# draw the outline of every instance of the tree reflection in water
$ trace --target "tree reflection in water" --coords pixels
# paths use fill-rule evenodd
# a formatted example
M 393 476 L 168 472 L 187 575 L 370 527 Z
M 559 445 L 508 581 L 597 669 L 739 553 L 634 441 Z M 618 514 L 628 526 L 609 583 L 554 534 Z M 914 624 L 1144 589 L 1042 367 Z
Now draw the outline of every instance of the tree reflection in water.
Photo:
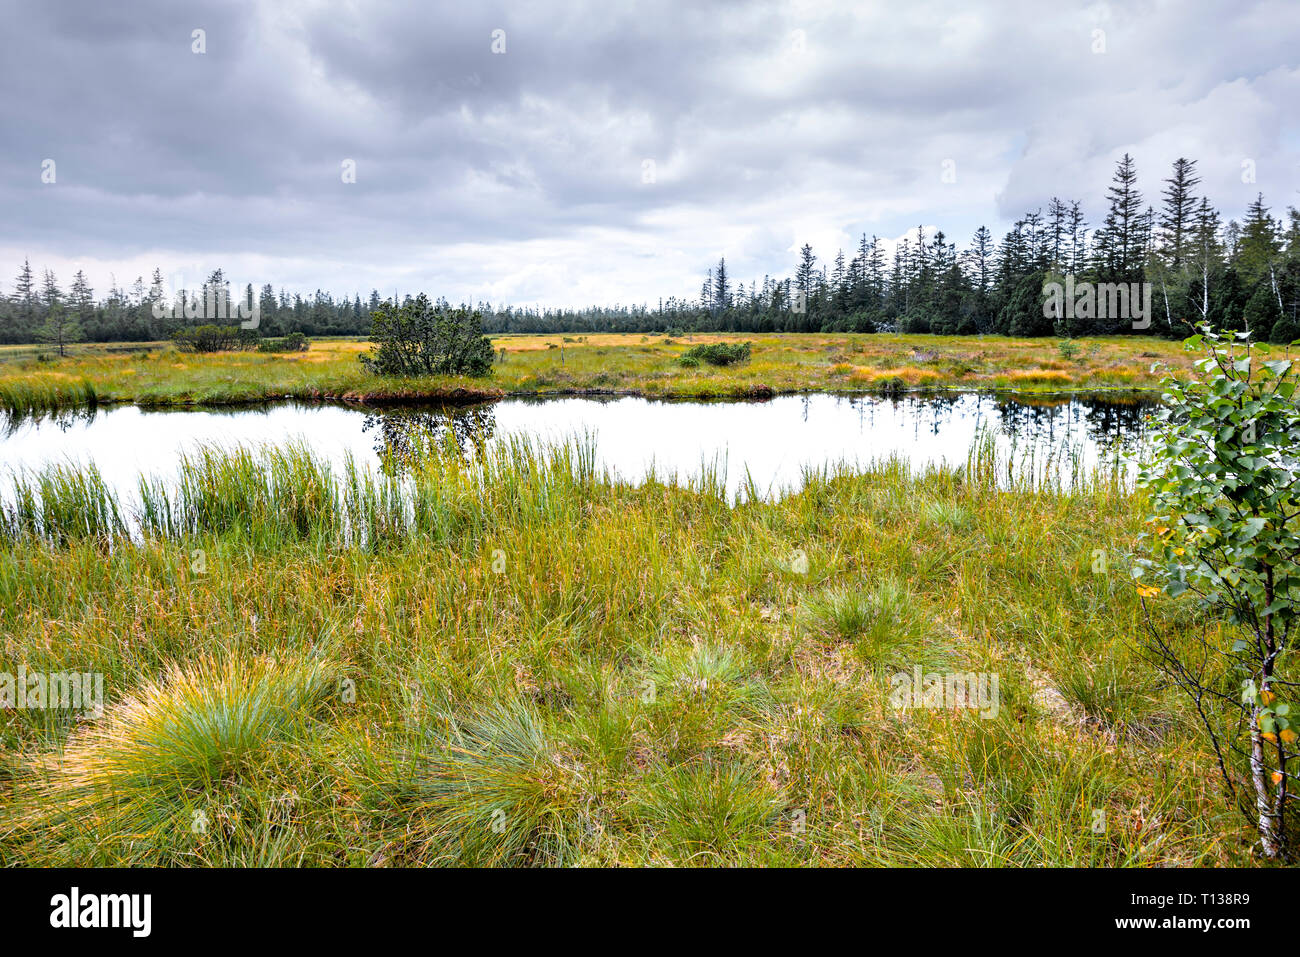
M 1142 395 L 1024 394 L 966 392 L 849 399 L 860 409 L 865 421 L 873 421 L 873 412 L 886 404 L 902 413 L 912 430 L 937 436 L 956 420 L 995 421 L 1000 432 L 1023 445 L 1048 445 L 1067 437 L 1082 438 L 1102 449 L 1129 454 L 1136 452 L 1147 433 L 1147 420 L 1160 405 L 1157 401 Z
M 1004 433 L 1022 439 L 1052 441 L 1061 433 L 1067 433 L 1083 426 L 1089 439 L 1099 447 L 1129 453 L 1135 452 L 1146 432 L 1146 421 L 1158 407 L 1158 403 L 1147 398 L 1097 397 L 1080 395 L 1074 396 L 1031 398 L 1000 398 L 997 405 L 1001 418 L 1000 428 Z
M 451 442 L 463 457 L 493 438 L 496 426 L 495 410 L 490 403 L 472 406 L 446 407 L 407 407 L 379 410 L 367 413 L 361 429 L 366 432 L 374 432 L 376 436 L 375 450 L 385 470 L 397 474 L 408 471 L 424 452 L 437 448 L 446 448 Z
M 88 426 L 94 422 L 99 411 L 98 405 L 91 406 L 19 413 L 0 412 L 0 437 L 9 437 L 18 433 L 20 429 L 48 422 L 62 432 L 66 433 L 79 426 Z

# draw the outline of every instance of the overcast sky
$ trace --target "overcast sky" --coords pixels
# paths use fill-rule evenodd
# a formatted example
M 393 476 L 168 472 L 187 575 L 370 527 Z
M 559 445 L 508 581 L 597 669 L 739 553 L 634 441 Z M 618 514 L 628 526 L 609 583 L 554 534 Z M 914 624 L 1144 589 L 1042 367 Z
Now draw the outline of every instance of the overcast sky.
M 350 294 L 421 292 L 500 303 L 566 305 L 656 302 L 660 296 L 697 296 L 705 269 L 724 254 L 735 279 L 788 275 L 804 241 L 826 262 L 864 232 L 892 239 L 920 225 L 941 227 L 962 246 L 981 222 L 998 232 L 1054 194 L 1084 200 L 1093 224 L 1117 157 L 1129 150 L 1152 202 L 1175 156 L 1198 159 L 1203 191 L 1231 218 L 1260 190 L 1276 213 L 1300 200 L 1300 2 L 1293 0 L 894 3 L 388 2 L 0 0 L 0 289 L 9 293 L 22 258 L 55 268 L 65 289 L 73 269 L 84 268 L 102 296 L 112 273 L 123 287 L 159 265 L 167 276 L 197 277 L 220 265 L 234 282 Z

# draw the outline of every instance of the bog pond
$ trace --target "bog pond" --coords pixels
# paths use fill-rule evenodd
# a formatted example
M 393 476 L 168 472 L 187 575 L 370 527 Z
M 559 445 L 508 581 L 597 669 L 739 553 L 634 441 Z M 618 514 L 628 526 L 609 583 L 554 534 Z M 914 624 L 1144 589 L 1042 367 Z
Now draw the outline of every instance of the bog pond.
M 34 472 L 54 463 L 94 464 L 112 488 L 131 498 L 140 475 L 174 475 L 182 453 L 201 445 L 235 446 L 300 441 L 339 464 L 348 455 L 373 464 L 425 437 L 454 438 L 469 449 L 478 438 L 490 443 L 513 434 L 553 443 L 575 437 L 593 441 L 598 465 L 627 481 L 686 479 L 712 469 L 732 494 L 751 485 L 766 496 L 798 485 L 805 470 L 899 458 L 914 466 L 963 464 L 981 436 L 996 443 L 999 452 L 1058 474 L 1066 481 L 1081 468 L 1130 459 L 1141 446 L 1155 402 L 1146 397 L 1032 396 L 1023 394 L 965 393 L 937 396 L 782 395 L 765 401 L 671 401 L 629 397 L 515 398 L 469 407 L 412 406 L 382 409 L 335 404 L 285 402 L 252 407 L 151 410 L 126 406 L 0 419 L 0 478 L 7 489 L 12 472 Z

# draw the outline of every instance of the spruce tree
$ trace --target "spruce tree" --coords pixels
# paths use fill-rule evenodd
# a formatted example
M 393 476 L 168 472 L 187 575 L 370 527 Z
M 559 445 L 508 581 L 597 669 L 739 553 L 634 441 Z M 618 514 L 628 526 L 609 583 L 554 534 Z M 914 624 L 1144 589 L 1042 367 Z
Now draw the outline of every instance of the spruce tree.
M 30 318 L 33 312 L 36 299 L 36 288 L 32 269 L 29 261 L 25 259 L 22 269 L 17 278 L 15 292 L 15 300 L 25 317 Z
M 45 269 L 44 273 L 40 298 L 42 304 L 47 312 L 62 302 L 63 294 L 58 285 L 56 277 L 52 270 Z
M 1164 204 L 1158 223 L 1161 235 L 1161 253 L 1172 270 L 1178 271 L 1184 268 L 1187 256 L 1187 247 L 1192 230 L 1196 209 L 1196 198 L 1193 192 L 1201 180 L 1195 174 L 1195 161 L 1180 157 L 1174 161 L 1171 176 L 1165 180 L 1166 187 L 1162 193 Z
M 1247 214 L 1241 228 L 1240 240 L 1235 249 L 1234 263 L 1240 272 L 1245 283 L 1252 288 L 1257 283 L 1270 281 L 1271 268 L 1282 247 L 1277 226 L 1259 194 L 1247 209 Z
M 1047 241 L 1049 245 L 1049 268 L 1058 271 L 1066 271 L 1068 267 L 1064 265 L 1069 211 L 1065 203 L 1054 195 L 1049 203 Z
M 720 260 L 714 275 L 713 288 L 713 301 L 715 310 L 726 310 L 730 308 L 732 294 L 724 257 Z
M 69 295 L 69 302 L 78 316 L 85 316 L 90 310 L 93 305 L 93 292 L 83 271 L 79 269 L 75 274 Z
M 1098 243 L 1096 270 L 1101 280 L 1109 282 L 1126 282 L 1139 280 L 1147 225 L 1143 214 L 1142 195 L 1138 188 L 1135 161 L 1126 152 L 1118 163 L 1111 185 L 1108 189 L 1108 211 L 1097 239 Z
M 813 253 L 811 244 L 805 244 L 801 249 L 801 258 L 796 272 L 795 283 L 796 287 L 805 296 L 805 302 L 811 301 L 815 276 L 815 269 L 816 257 Z

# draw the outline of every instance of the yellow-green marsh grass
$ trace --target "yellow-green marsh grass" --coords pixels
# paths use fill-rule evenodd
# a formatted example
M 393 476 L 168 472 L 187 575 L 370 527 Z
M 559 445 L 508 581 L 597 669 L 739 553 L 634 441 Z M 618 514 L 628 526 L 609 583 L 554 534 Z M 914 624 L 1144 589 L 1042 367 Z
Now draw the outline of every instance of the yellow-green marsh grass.
M 499 359 L 489 376 L 474 379 L 453 377 L 386 379 L 367 374 L 357 359 L 369 346 L 364 340 L 334 339 L 314 341 L 306 353 L 179 354 L 169 343 L 135 344 L 110 351 L 98 346 L 76 346 L 67 358 L 36 358 L 27 347 L 0 347 L 0 409 L 19 412 L 126 401 L 148 406 L 237 403 L 290 398 L 381 402 L 423 399 L 474 400 L 509 394 L 538 395 L 607 390 L 653 396 L 740 396 L 803 391 L 889 391 L 920 388 L 1009 389 L 1034 392 L 1158 389 L 1152 363 L 1191 367 L 1179 344 L 1147 337 L 1116 337 L 1082 341 L 1073 359 L 1062 359 L 1058 340 L 880 334 L 691 335 L 680 339 L 634 334 L 503 336 L 492 340 Z M 721 341 L 754 343 L 751 361 L 730 367 L 685 367 L 677 360 L 691 346 Z
M 0 862 L 5 864 L 388 865 L 432 864 L 1143 865 L 1249 864 L 1252 835 L 1221 797 L 1214 758 L 1185 702 L 1153 679 L 1133 649 L 1144 615 L 1122 560 L 1138 535 L 1146 504 L 1107 474 L 1068 487 L 1002 479 L 1006 469 L 977 448 L 968 467 L 914 471 L 897 462 L 807 473 L 801 488 L 770 501 L 729 502 L 720 482 L 622 484 L 599 472 L 583 442 L 549 447 L 505 441 L 466 461 L 450 449 L 432 450 L 403 478 L 323 473 L 304 448 L 195 452 L 176 483 L 114 506 L 145 529 L 108 536 L 60 534 L 82 526 L 66 508 L 52 524 L 8 520 L 0 537 L 0 670 L 102 672 L 108 709 L 100 723 L 44 720 L 18 710 L 0 712 Z M 996 717 L 961 707 L 903 707 L 890 698 L 893 676 L 925 670 L 998 675 Z M 1152 622 L 1172 638 L 1220 625 L 1158 598 Z M 1092 572 L 1095 550 L 1111 556 L 1106 574 Z

